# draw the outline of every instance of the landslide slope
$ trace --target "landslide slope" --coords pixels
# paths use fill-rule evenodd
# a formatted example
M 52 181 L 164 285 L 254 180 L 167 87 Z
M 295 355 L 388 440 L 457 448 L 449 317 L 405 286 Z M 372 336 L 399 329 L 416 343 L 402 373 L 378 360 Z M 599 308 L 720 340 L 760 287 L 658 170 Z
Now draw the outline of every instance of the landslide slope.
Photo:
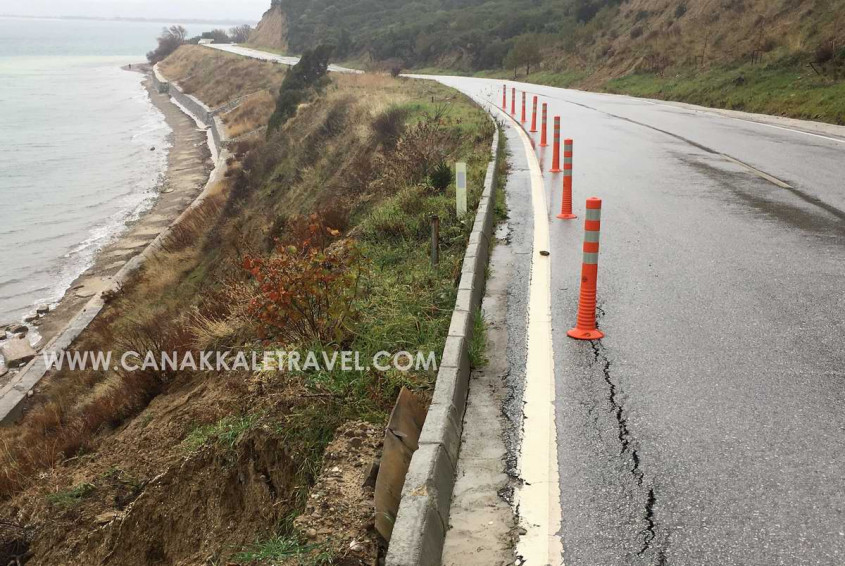
M 249 38 L 248 44 L 257 47 L 268 48 L 274 50 L 282 51 L 287 50 L 288 46 L 287 39 L 287 18 L 280 4 L 274 2 L 270 9 L 264 13 L 261 20 Z
M 465 97 L 434 83 L 370 75 L 331 75 L 279 130 L 266 134 L 259 124 L 268 120 L 284 73 L 282 67 L 185 45 L 161 64 L 162 73 L 210 105 L 226 108 L 227 127 L 247 132 L 231 145 L 226 176 L 164 242 L 164 247 L 116 294 L 72 347 L 81 352 L 112 351 L 115 362 L 128 352 L 152 352 L 155 360 L 175 352 L 183 363 L 190 352 L 195 364 L 155 364 L 132 371 L 111 368 L 51 371 L 38 387 L 19 423 L 0 429 L 0 564 L 62 565 L 69 564 L 148 565 L 249 564 L 370 566 L 377 555 L 372 489 L 361 486 L 378 454 L 387 418 L 402 386 L 426 401 L 437 373 L 431 368 L 383 371 L 368 364 L 375 352 L 442 352 L 457 292 L 456 285 L 471 226 L 454 214 L 455 186 L 433 186 L 428 173 L 439 164 L 468 161 L 471 209 L 478 206 L 494 128 L 486 114 Z M 319 351 L 330 358 L 340 350 L 359 352 L 365 367 L 252 367 L 253 352 Z M 428 254 L 431 214 L 441 217 L 440 265 L 432 269 Z M 228 353 L 228 369 L 202 367 L 201 352 Z M 282 313 L 272 326 L 255 306 L 263 303 Z M 261 283 L 273 278 L 291 302 Z M 257 274 L 246 266 L 268 265 Z

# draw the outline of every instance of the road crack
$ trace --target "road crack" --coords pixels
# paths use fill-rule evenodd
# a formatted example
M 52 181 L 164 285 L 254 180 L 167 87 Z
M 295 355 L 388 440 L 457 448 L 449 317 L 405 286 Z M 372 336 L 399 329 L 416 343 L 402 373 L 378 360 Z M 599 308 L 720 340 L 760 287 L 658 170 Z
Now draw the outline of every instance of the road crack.
M 612 378 L 612 363 L 605 353 L 604 348 L 600 341 L 590 341 L 594 361 L 601 371 L 607 390 L 606 400 L 616 421 L 617 437 L 620 447 L 619 458 L 630 458 L 629 472 L 633 478 L 637 488 L 647 489 L 645 505 L 642 516 L 645 526 L 641 531 L 642 545 L 635 555 L 640 558 L 645 558 L 650 551 L 654 551 L 654 565 L 659 566 L 666 566 L 665 548 L 655 545 L 658 535 L 658 528 L 655 513 L 655 506 L 657 502 L 657 496 L 654 485 L 646 481 L 645 474 L 641 467 L 641 462 L 637 447 L 637 442 L 630 430 L 624 404 L 624 400 L 620 388 Z M 605 313 L 601 307 L 597 306 L 597 319 L 603 318 Z

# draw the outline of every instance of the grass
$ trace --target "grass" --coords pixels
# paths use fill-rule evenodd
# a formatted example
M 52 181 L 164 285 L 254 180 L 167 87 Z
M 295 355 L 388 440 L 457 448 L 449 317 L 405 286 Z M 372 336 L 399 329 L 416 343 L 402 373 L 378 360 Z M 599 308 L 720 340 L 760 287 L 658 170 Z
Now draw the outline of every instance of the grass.
M 604 86 L 605 91 L 645 97 L 686 102 L 711 107 L 786 116 L 845 125 L 845 81 L 834 82 L 819 76 L 809 68 L 797 68 L 777 65 L 757 66 L 746 65 L 737 67 L 720 67 L 707 70 L 683 69 L 662 77 L 652 74 L 635 74 L 607 82 Z
M 213 424 L 200 426 L 191 430 L 182 443 L 183 448 L 188 452 L 195 452 L 205 446 L 217 444 L 228 450 L 232 450 L 245 433 L 251 429 L 259 419 L 259 415 L 249 415 L 240 417 L 228 416 Z
M 269 46 L 246 43 L 245 44 L 241 44 L 241 46 L 259 51 L 270 53 L 277 55 L 286 56 L 291 56 L 286 50 L 270 47 Z
M 269 90 L 263 90 L 252 95 L 235 108 L 221 115 L 221 118 L 226 126 L 229 137 L 234 138 L 257 130 L 266 125 L 275 108 L 275 98 Z
M 482 312 L 476 309 L 473 316 L 473 328 L 472 335 L 468 350 L 471 368 L 476 369 L 484 367 L 489 362 L 486 356 L 487 344 L 487 325 Z
M 494 71 L 483 71 L 478 73 L 474 76 L 485 78 L 493 78 L 505 80 L 512 80 L 561 88 L 569 88 L 577 85 L 582 81 L 589 76 L 589 72 L 578 70 L 568 70 L 559 72 L 545 71 L 546 70 L 537 71 L 527 75 L 519 71 L 515 79 L 513 72 L 502 70 L 496 70 Z
M 276 536 L 256 543 L 248 549 L 235 555 L 233 561 L 240 564 L 274 564 L 278 561 L 285 560 L 288 565 L 292 559 L 297 566 L 327 566 L 333 562 L 332 553 L 320 545 L 307 545 L 302 543 L 294 537 L 282 536 Z
M 95 485 L 88 483 L 82 483 L 68 490 L 47 495 L 46 497 L 49 503 L 56 506 L 63 507 L 69 507 L 78 503 L 87 496 L 91 494 L 95 489 Z

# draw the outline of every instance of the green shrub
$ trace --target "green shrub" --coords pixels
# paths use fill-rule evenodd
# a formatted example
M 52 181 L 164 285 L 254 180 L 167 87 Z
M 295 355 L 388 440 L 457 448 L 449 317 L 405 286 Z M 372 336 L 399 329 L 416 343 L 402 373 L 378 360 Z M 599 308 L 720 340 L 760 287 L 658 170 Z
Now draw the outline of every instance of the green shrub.
M 453 177 L 452 169 L 445 161 L 441 161 L 434 169 L 431 173 L 429 179 L 432 186 L 439 191 L 444 191 L 448 188 L 452 181 Z
M 89 483 L 82 483 L 69 490 L 55 493 L 47 495 L 47 500 L 52 504 L 58 506 L 71 506 L 79 502 L 95 490 L 95 486 Z

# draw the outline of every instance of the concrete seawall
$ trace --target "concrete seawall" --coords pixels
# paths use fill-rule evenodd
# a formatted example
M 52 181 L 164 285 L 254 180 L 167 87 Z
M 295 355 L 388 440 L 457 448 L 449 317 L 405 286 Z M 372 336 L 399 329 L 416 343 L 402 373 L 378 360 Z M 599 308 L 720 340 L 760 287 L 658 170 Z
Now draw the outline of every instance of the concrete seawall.
M 212 153 L 215 158 L 220 155 L 227 138 L 224 124 L 214 111 L 194 96 L 187 94 L 175 83 L 167 80 L 161 73 L 157 65 L 154 65 L 152 75 L 153 85 L 159 92 L 169 94 L 173 101 L 196 120 L 208 128 L 212 142 Z

